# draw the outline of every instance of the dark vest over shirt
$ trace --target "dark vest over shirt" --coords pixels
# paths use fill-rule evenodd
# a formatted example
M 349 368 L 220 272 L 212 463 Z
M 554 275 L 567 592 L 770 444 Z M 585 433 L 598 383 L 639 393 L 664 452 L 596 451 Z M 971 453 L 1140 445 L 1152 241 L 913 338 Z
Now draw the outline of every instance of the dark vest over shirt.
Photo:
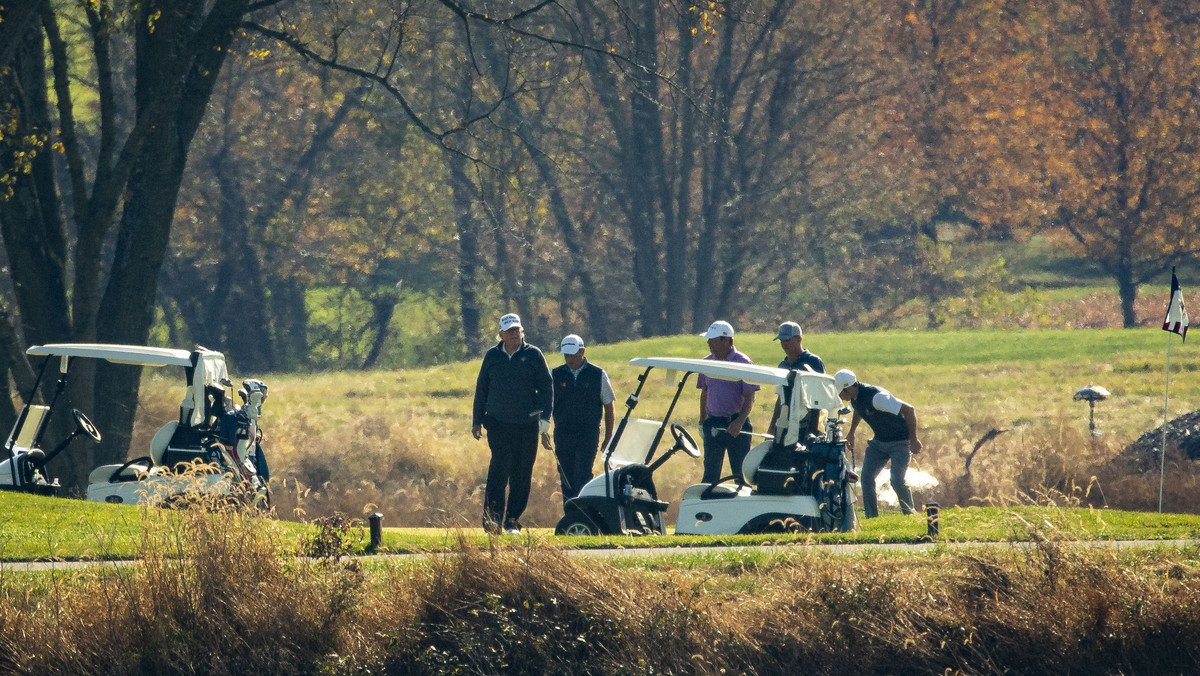
M 586 362 L 576 378 L 566 364 L 556 367 L 552 372 L 554 399 L 553 416 L 556 427 L 565 430 L 585 430 L 598 429 L 602 418 L 603 406 L 601 400 L 602 369 Z
M 874 397 L 883 390 L 878 387 L 863 383 L 859 383 L 856 397 L 852 400 L 851 405 L 858 414 L 871 428 L 877 441 L 884 442 L 907 440 L 910 436 L 907 422 L 901 415 L 879 410 L 874 407 L 873 402 Z

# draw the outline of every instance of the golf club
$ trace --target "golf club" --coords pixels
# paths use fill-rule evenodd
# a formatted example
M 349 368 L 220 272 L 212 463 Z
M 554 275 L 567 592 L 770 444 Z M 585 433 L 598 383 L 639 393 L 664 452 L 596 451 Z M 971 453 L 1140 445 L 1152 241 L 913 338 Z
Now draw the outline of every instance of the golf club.
M 761 433 L 745 432 L 740 432 L 740 434 L 745 434 L 751 436 L 755 436 L 773 440 L 775 438 L 774 435 L 765 434 Z M 715 427 L 710 429 L 714 438 L 717 434 L 719 432 L 727 431 L 727 428 L 717 428 Z

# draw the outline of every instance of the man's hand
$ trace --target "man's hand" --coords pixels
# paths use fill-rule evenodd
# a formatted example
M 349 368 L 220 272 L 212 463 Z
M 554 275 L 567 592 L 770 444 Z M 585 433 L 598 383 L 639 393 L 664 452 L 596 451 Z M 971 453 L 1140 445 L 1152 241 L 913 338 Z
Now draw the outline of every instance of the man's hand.
M 854 447 L 854 433 L 850 432 L 846 438 L 846 449 L 853 451 Z
M 541 442 L 543 447 L 548 450 L 553 450 L 553 445 L 552 447 L 550 436 L 548 432 L 543 432 L 541 435 Z
M 730 437 L 735 438 L 740 434 L 740 431 L 744 422 L 744 419 L 734 418 L 727 427 L 726 430 Z
M 478 424 L 472 426 L 472 433 L 473 437 L 477 440 L 481 438 L 482 434 L 482 426 Z
M 910 453 L 914 456 L 920 453 L 922 449 L 923 445 L 920 440 L 915 438 L 910 440 Z

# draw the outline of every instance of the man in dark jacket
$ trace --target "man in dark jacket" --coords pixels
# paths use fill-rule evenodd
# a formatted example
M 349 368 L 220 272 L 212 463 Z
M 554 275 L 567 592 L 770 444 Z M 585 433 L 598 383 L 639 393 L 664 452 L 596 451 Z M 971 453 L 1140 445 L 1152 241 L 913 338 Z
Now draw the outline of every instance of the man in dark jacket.
M 799 323 L 788 321 L 781 324 L 774 340 L 778 340 L 785 354 L 784 358 L 779 364 L 779 368 L 791 370 L 805 370 L 824 374 L 825 370 L 823 361 L 819 356 L 803 347 L 803 333 Z M 773 437 L 776 433 L 776 424 L 782 412 L 782 399 L 777 399 L 775 407 L 767 433 Z
M 559 347 L 565 363 L 551 371 L 554 390 L 554 449 L 559 465 L 563 502 L 578 495 L 582 487 L 592 479 L 592 470 L 598 448 L 606 448 L 611 440 L 615 420 L 614 405 L 615 395 L 606 372 L 586 360 L 584 342 L 580 336 L 572 334 L 563 338 Z M 604 424 L 604 439 L 600 444 L 600 424 L 602 417 Z
M 914 406 L 900 400 L 885 389 L 857 381 L 855 374 L 846 368 L 834 374 L 835 386 L 841 399 L 850 403 L 853 415 L 845 446 L 853 451 L 856 428 L 861 420 L 865 420 L 873 431 L 873 437 L 867 444 L 862 465 L 861 480 L 865 518 L 878 517 L 876 478 L 889 461 L 891 484 L 904 514 L 912 514 L 914 510 L 912 494 L 906 483 L 906 472 L 912 456 L 921 452 L 922 444 L 918 438 L 917 421 Z
M 499 533 L 502 523 L 505 533 L 519 534 L 521 527 L 519 520 L 527 505 L 540 431 L 544 447 L 550 449 L 548 433 L 552 404 L 552 382 L 545 358 L 538 348 L 525 342 L 523 328 L 517 314 L 505 314 L 499 321 L 500 342 L 485 354 L 477 380 L 473 410 L 472 435 L 478 440 L 486 428 L 491 455 L 486 483 L 483 525 L 491 533 Z M 506 488 L 508 492 L 506 508 L 505 501 Z

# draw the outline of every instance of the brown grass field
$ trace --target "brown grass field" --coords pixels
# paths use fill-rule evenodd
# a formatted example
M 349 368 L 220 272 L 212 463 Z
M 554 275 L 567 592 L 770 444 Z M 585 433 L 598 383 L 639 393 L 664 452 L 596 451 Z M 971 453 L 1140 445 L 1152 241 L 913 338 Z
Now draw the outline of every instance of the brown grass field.
M 917 407 L 926 451 L 912 465 L 937 477 L 940 486 L 916 495 L 916 500 L 950 506 L 1034 500 L 1042 494 L 1065 495 L 1089 505 L 1135 510 L 1158 509 L 1158 457 L 1122 458 L 1122 449 L 1163 422 L 1166 332 L 1151 328 L 1124 331 L 1110 328 L 1047 330 L 1022 328 L 1031 312 L 1025 307 L 1019 318 L 994 322 L 1008 328 L 978 332 L 890 332 L 851 334 L 809 333 L 804 344 L 824 357 L 830 372 L 849 365 L 864 381 L 882 385 Z M 478 362 L 473 360 L 430 368 L 390 371 L 266 375 L 272 391 L 262 421 L 272 468 L 274 505 L 280 518 L 302 520 L 339 514 L 354 517 L 378 511 L 390 527 L 478 526 L 488 455 L 487 443 L 470 438 L 470 408 Z M 702 356 L 707 352 L 702 338 L 679 336 L 589 347 L 588 358 L 608 369 L 616 391 L 618 421 L 640 371 L 625 364 L 633 356 Z M 174 377 L 147 376 L 131 454 L 139 455 L 158 425 L 176 415 L 178 385 Z M 530 504 L 522 520 L 528 527 L 553 527 L 562 513 L 554 455 L 541 449 L 535 468 Z M 1200 359 L 1176 335 L 1172 358 L 1171 419 L 1200 408 Z M 1200 509 L 1194 497 L 1200 485 L 1194 462 L 1179 453 L 1173 436 L 1168 452 L 1163 510 L 1192 513 Z M 1049 314 L 1086 326 L 1112 326 L 1118 317 L 1111 299 L 1106 313 L 1097 313 L 1098 300 L 1092 297 L 1038 308 L 1037 317 Z M 679 456 L 655 474 L 662 496 L 672 501 L 701 474 L 699 463 Z M 737 345 L 759 363 L 776 364 L 781 352 L 769 333 L 738 334 Z M 636 415 L 652 417 L 663 412 L 672 388 L 661 373 L 652 376 Z M 1087 404 L 1070 400 L 1075 388 L 1101 383 L 1114 394 L 1094 409 L 1101 436 L 1089 435 Z M 696 433 L 697 395 L 689 381 L 674 418 Z M 752 418 L 761 432 L 769 420 L 774 394 L 761 392 Z M 562 358 L 550 352 L 546 357 L 553 367 Z M 1154 313 L 1147 299 L 1142 315 Z M 858 447 L 868 438 L 865 426 Z

